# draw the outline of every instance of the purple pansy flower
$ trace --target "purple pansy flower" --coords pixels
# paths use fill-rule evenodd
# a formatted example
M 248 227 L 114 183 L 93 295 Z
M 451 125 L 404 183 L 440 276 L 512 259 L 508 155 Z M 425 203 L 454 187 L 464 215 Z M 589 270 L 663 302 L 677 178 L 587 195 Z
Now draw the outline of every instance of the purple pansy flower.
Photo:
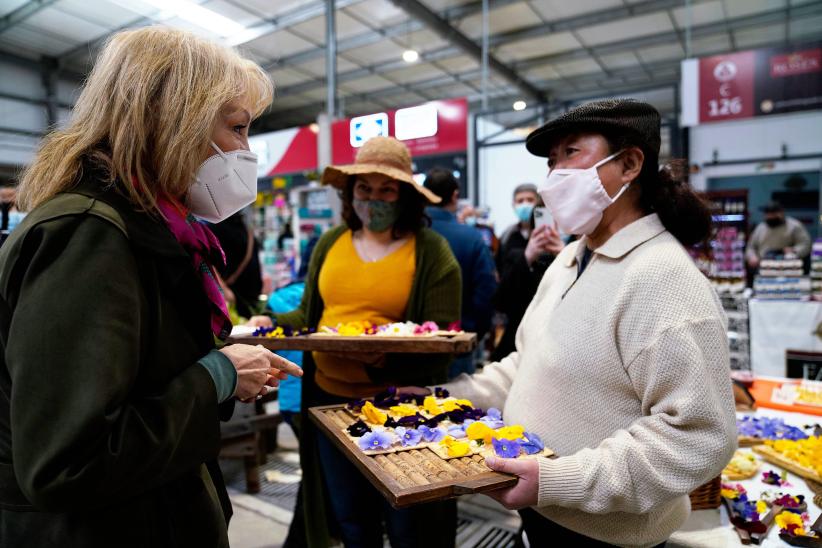
M 382 430 L 368 433 L 359 438 L 358 443 L 359 447 L 363 450 L 384 450 L 390 448 L 394 441 L 394 436 L 386 431 Z
M 370 428 L 363 420 L 359 420 L 347 427 L 347 430 L 351 436 L 356 437 L 361 437 L 372 430 Z
M 524 435 L 525 440 L 521 444 L 522 449 L 529 455 L 541 452 L 544 448 L 544 444 L 537 434 L 530 432 L 525 432 Z
M 448 428 L 448 435 L 452 436 L 453 438 L 458 439 L 466 437 L 465 428 L 463 425 L 453 425 Z
M 436 398 L 447 398 L 451 395 L 450 394 L 448 390 L 442 387 L 435 387 L 434 390 L 434 394 Z
M 480 420 L 488 425 L 490 428 L 495 429 L 501 428 L 505 426 L 502 420 L 502 414 L 498 409 L 494 408 L 489 408 L 486 413 Z
M 499 439 L 493 438 L 492 443 L 495 452 L 499 457 L 506 458 L 515 458 L 519 456 L 521 447 L 520 443 L 518 441 L 514 440 Z
M 395 428 L 395 432 L 399 438 L 401 443 L 405 447 L 410 446 L 414 446 L 419 444 L 422 438 L 422 433 L 415 429 L 408 429 L 404 427 L 400 426 L 400 427 Z
M 431 428 L 425 425 L 421 425 L 418 430 L 421 434 L 423 438 L 426 442 L 439 442 L 445 437 L 445 433 L 443 429 L 438 427 L 436 428 Z

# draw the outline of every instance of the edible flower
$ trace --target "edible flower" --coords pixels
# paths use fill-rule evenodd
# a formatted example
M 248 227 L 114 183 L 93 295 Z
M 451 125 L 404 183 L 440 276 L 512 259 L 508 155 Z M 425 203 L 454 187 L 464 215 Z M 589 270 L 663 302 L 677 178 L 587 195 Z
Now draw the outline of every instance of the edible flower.
M 390 412 L 395 415 L 402 417 L 415 415 L 417 413 L 416 409 L 406 405 L 397 405 L 389 407 Z
M 414 429 L 408 429 L 404 427 L 400 426 L 395 428 L 395 432 L 399 438 L 402 445 L 405 447 L 418 445 L 422 438 L 422 434 L 418 430 Z
M 537 434 L 530 432 L 525 432 L 524 435 L 525 441 L 522 441 L 521 444 L 522 449 L 529 455 L 535 454 L 541 452 L 544 448 L 544 444 Z
M 381 430 L 368 433 L 359 438 L 358 443 L 359 447 L 363 450 L 385 450 L 390 448 L 394 441 L 394 436 L 385 430 Z
M 366 418 L 367 421 L 373 424 L 384 425 L 387 419 L 387 415 L 378 409 L 370 402 L 366 402 L 362 409 L 362 413 Z
M 457 424 L 448 427 L 448 435 L 452 436 L 452 437 L 457 439 L 466 437 L 465 426 Z
M 494 436 L 494 431 L 485 423 L 481 421 L 477 421 L 470 424 L 466 429 L 466 434 L 468 438 L 472 440 L 481 441 L 486 444 L 490 443 Z
M 772 470 L 763 472 L 762 482 L 769 485 L 782 486 L 787 485 L 787 474 L 783 473 L 781 476 Z
M 515 458 L 519 456 L 521 447 L 517 440 L 499 439 L 492 439 L 492 443 L 495 453 L 502 458 Z
M 432 333 L 438 331 L 439 329 L 438 325 L 432 321 L 427 321 L 422 324 L 415 327 L 414 330 L 414 334 L 416 335 Z
M 498 409 L 494 408 L 489 408 L 485 416 L 480 419 L 481 421 L 485 423 L 491 428 L 495 429 L 500 428 L 504 426 L 501 413 Z
M 524 433 L 524 428 L 520 425 L 513 425 L 511 426 L 507 426 L 500 428 L 496 431 L 495 437 L 499 439 L 517 440 L 523 437 Z
M 767 503 L 763 500 L 758 500 L 756 503 L 756 509 L 759 514 L 763 514 L 767 512 L 768 511 L 768 507 Z
M 424 410 L 432 415 L 438 415 L 442 413 L 443 409 L 437 404 L 434 396 L 429 396 L 424 399 L 423 406 Z
M 441 440 L 445 437 L 445 433 L 443 429 L 438 427 L 436 428 L 430 428 L 422 424 L 418 429 L 421 434 L 423 439 L 427 442 L 437 442 Z
M 439 444 L 446 446 L 449 457 L 460 457 L 468 455 L 471 451 L 469 443 L 456 441 L 452 436 L 446 436 Z
M 363 420 L 359 420 L 354 423 L 348 426 L 347 430 L 352 437 L 361 437 L 372 430 L 369 428 Z
M 789 526 L 793 524 L 797 528 L 804 528 L 804 524 L 800 515 L 789 511 L 783 511 L 775 517 L 775 524 L 782 530 L 789 530 Z M 796 532 L 794 528 L 794 534 L 798 534 Z
M 773 504 L 777 505 L 787 510 L 796 509 L 801 508 L 804 504 L 804 496 L 802 495 L 794 496 L 788 495 L 784 495 L 774 500 Z
M 442 387 L 435 387 L 434 390 L 434 396 L 437 398 L 443 399 L 449 397 L 450 395 L 449 391 L 446 389 Z

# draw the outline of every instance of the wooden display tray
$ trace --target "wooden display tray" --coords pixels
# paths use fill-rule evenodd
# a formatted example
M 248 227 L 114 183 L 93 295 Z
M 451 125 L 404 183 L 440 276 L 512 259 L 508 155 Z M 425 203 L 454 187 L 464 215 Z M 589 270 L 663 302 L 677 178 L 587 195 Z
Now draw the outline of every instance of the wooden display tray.
M 367 455 L 345 433 L 340 422 L 346 418 L 352 425 L 357 419 L 342 404 L 309 408 L 309 416 L 318 427 L 369 480 L 386 498 L 393 507 L 402 508 L 421 503 L 448 499 L 463 495 L 487 492 L 516 485 L 517 477 L 492 471 L 485 466 L 483 457 L 479 455 L 443 460 L 428 448 L 407 450 L 378 455 Z
M 476 333 L 463 333 L 446 336 L 423 336 L 401 337 L 377 336 L 344 336 L 317 334 L 280 338 L 272 338 L 247 336 L 229 337 L 226 344 L 238 344 L 261 345 L 270 350 L 290 350 L 332 352 L 396 353 L 464 354 L 473 351 L 477 345 Z
M 801 477 L 812 480 L 818 483 L 822 483 L 822 477 L 814 470 L 803 466 L 787 458 L 767 445 L 759 445 L 752 448 L 755 453 L 761 456 L 767 461 L 773 464 L 780 466 Z

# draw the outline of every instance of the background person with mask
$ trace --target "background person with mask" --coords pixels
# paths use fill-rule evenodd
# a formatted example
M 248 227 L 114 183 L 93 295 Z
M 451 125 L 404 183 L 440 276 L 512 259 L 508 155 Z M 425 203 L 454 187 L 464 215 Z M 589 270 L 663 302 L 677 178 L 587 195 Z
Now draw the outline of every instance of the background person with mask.
M 465 331 L 477 333 L 480 342 L 490 328 L 493 312 L 493 298 L 497 288 L 497 282 L 494 262 L 490 250 L 477 229 L 457 222 L 456 214 L 459 195 L 459 184 L 451 171 L 443 168 L 435 168 L 428 172 L 423 185 L 440 198 L 441 202 L 426 209 L 426 213 L 432 220 L 432 228 L 447 240 L 460 266 L 463 280 L 461 326 Z M 476 370 L 475 353 L 469 353 L 456 357 L 449 370 L 449 378 L 455 377 L 461 373 L 472 373 Z
M 503 333 L 491 356 L 492 361 L 497 361 L 514 351 L 516 333 L 525 312 L 536 292 L 543 275 L 555 257 L 564 248 L 564 243 L 554 227 L 542 226 L 534 229 L 534 208 L 543 206 L 542 199 L 538 196 L 535 185 L 525 184 L 517 187 L 514 192 L 514 204 L 518 217 L 527 215 L 526 219 L 509 228 L 502 237 L 497 257 L 500 281 L 494 300 L 496 310 L 504 314 L 506 319 Z
M 19 185 L 18 202 L 29 213 L 0 251 L 0 479 L 0 546 L 122 547 L 169 546 L 228 547 L 227 523 L 232 511 L 216 460 L 220 447 L 219 418 L 231 414 L 234 396 L 248 400 L 267 392 L 287 372 L 300 375 L 301 369 L 259 346 L 235 345 L 217 348 L 233 327 L 212 266 L 223 257 L 216 238 L 195 216 L 217 223 L 254 200 L 256 192 L 256 156 L 248 152 L 248 126 L 270 103 L 274 88 L 266 72 L 228 48 L 188 33 L 159 25 L 114 34 L 100 53 L 66 124 L 46 137 Z
M 803 260 L 809 256 L 811 249 L 811 237 L 800 221 L 790 217 L 786 217 L 782 205 L 773 201 L 763 207 L 764 221 L 758 224 L 751 235 L 746 252 L 747 263 L 752 270 L 758 268 L 760 261 L 770 254 L 785 255 L 794 255 Z
M 290 312 L 273 315 L 276 322 L 296 328 L 336 327 L 340 323 L 368 321 L 375 325 L 404 321 L 421 322 L 432 321 L 444 327 L 460 319 L 462 294 L 460 268 L 445 239 L 426 226 L 425 205 L 438 203 L 440 198 L 414 181 L 411 156 L 405 144 L 391 137 L 373 137 L 360 148 L 354 164 L 326 167 L 321 182 L 340 190 L 344 224 L 323 233 L 312 253 L 301 306 Z M 356 467 L 309 420 L 306 409 L 313 406 L 346 403 L 353 399 L 372 397 L 390 385 L 433 384 L 446 382 L 451 356 L 442 355 L 305 352 L 302 362 L 306 372 L 302 382 L 300 455 L 302 471 L 302 489 L 307 540 L 312 547 L 329 545 L 326 517 L 330 514 L 336 519 L 344 546 L 382 546 L 385 530 L 393 546 L 454 547 L 456 536 L 456 501 L 447 501 L 422 504 L 400 510 L 394 509 Z M 273 325 L 270 317 L 252 317 L 251 325 Z

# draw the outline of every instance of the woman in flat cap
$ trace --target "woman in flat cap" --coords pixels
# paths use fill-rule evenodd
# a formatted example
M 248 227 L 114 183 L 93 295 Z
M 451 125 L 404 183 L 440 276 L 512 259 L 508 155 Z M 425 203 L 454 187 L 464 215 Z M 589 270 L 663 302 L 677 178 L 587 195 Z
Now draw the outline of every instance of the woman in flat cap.
M 446 386 L 454 394 L 471 399 L 477 406 L 504 408 L 503 419 L 538 434 L 559 458 L 487 459 L 490 468 L 519 476 L 518 484 L 492 495 L 509 508 L 519 509 L 530 546 L 661 545 L 685 522 L 690 510 L 688 493 L 719 474 L 736 447 L 736 431 L 724 313 L 708 279 L 700 273 L 684 248 L 708 238 L 711 223 L 710 212 L 692 190 L 667 169 L 659 170 L 660 116 L 651 105 L 626 99 L 589 103 L 565 113 L 529 135 L 526 146 L 532 154 L 548 158 L 548 176 L 538 189 L 561 231 L 581 238 L 565 248 L 548 269 L 516 335 L 516 351 L 473 376 L 463 375 Z
M 301 307 L 289 313 L 275 315 L 276 322 L 296 328 L 330 326 L 357 321 L 368 321 L 375 325 L 404 321 L 420 323 L 431 320 L 444 327 L 459 320 L 461 309 L 461 282 L 459 266 L 446 240 L 427 227 L 424 207 L 441 199 L 414 181 L 411 157 L 406 145 L 392 137 L 375 137 L 362 146 L 353 165 L 327 167 L 321 181 L 341 191 L 344 224 L 322 235 L 312 254 Z M 300 447 L 307 533 L 311 546 L 327 546 L 324 518 L 330 512 L 338 524 L 340 535 L 345 546 L 383 546 L 383 521 L 392 546 L 454 546 L 456 526 L 456 504 L 452 501 L 425 504 L 395 511 L 382 496 L 331 442 L 313 429 L 307 417 L 303 415 Z M 389 355 L 360 355 L 305 352 L 302 407 L 346 403 L 354 399 L 372 397 L 389 386 L 438 384 L 446 381 L 450 356 L 401 354 Z M 268 318 L 255 317 L 253 323 L 270 324 Z

